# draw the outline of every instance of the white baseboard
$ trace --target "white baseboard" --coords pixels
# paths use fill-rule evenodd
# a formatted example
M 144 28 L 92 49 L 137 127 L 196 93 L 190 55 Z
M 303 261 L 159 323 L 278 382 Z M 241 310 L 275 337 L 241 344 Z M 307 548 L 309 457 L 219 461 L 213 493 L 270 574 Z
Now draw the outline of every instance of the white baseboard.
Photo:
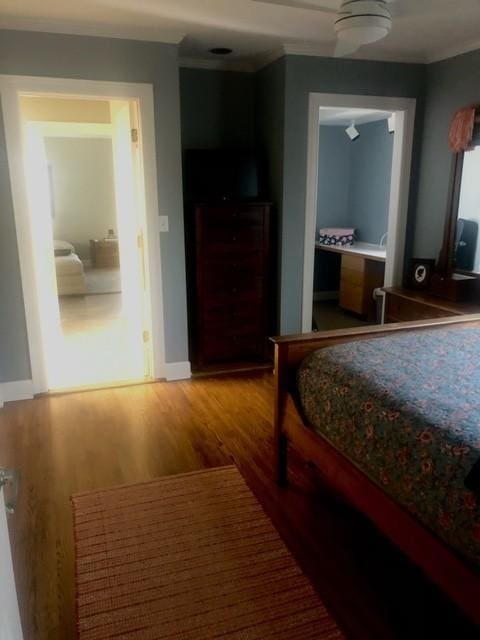
M 324 301 L 335 300 L 339 299 L 339 291 L 321 291 L 319 292 L 315 292 L 313 295 L 313 301 L 315 302 Z
M 184 362 L 165 363 L 165 377 L 167 381 L 172 381 L 186 379 L 191 379 L 191 366 L 189 360 Z
M 0 383 L 0 408 L 6 402 L 19 400 L 32 399 L 34 395 L 33 388 L 33 380 L 22 380 L 20 381 L 16 381 Z

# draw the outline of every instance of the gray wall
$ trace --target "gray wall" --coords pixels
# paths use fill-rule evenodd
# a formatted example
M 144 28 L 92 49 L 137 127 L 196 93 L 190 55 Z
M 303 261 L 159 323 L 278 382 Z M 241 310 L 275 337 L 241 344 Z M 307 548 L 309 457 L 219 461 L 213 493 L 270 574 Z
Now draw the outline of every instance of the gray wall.
M 181 125 L 182 147 L 188 149 L 240 148 L 249 149 L 254 148 L 255 128 L 255 74 L 239 72 L 180 68 Z
M 384 120 L 357 126 L 360 136 L 352 142 L 345 133 L 345 126 L 320 126 L 318 176 L 317 229 L 324 227 L 354 227 L 357 231 L 357 240 L 377 244 L 383 233 L 387 231 L 393 144 L 393 135 L 388 132 L 387 122 Z M 314 291 L 331 291 L 338 290 L 339 282 L 339 260 L 334 261 L 329 253 L 316 251 L 315 258 Z
M 170 233 L 161 235 L 161 249 L 167 362 L 188 360 L 187 335 L 184 245 L 181 176 L 179 85 L 176 46 L 126 40 L 29 32 L 0 30 L 0 74 L 10 74 L 149 83 L 153 85 L 155 101 L 155 120 L 158 166 L 158 188 L 163 206 L 160 213 L 169 215 Z M 30 375 L 27 353 L 25 322 L 21 293 L 19 267 L 13 218 L 13 210 L 5 152 L 3 125 L 0 129 L 0 285 L 0 299 L 9 303 L 4 304 L 0 316 L 0 381 L 27 379 Z
M 420 134 L 425 67 L 420 65 L 295 56 L 286 56 L 285 96 L 284 177 L 281 215 L 282 219 L 281 286 L 280 328 L 282 333 L 298 333 L 301 328 L 301 305 L 302 301 L 306 171 L 307 157 L 308 102 L 309 92 L 318 92 L 420 98 L 417 111 L 418 121 L 415 137 Z M 416 167 L 414 162 L 410 207 L 413 212 L 416 190 L 415 174 Z
M 444 224 L 448 202 L 448 189 L 451 167 L 452 155 L 448 148 L 448 131 L 451 119 L 455 111 L 459 108 L 480 102 L 480 50 L 429 65 L 427 71 L 425 117 L 422 146 L 417 214 L 416 218 L 414 250 L 415 257 L 424 258 L 437 258 L 441 247 Z
M 350 226 L 349 196 L 352 153 L 352 143 L 345 132 L 345 127 L 329 126 L 319 126 L 319 135 L 318 178 L 317 207 L 317 228 L 337 226 Z
M 280 291 L 282 274 L 279 248 L 283 237 L 282 222 L 280 214 L 282 206 L 284 183 L 284 138 L 285 116 L 284 112 L 285 102 L 285 72 L 286 60 L 281 58 L 256 73 L 256 136 L 257 150 L 264 161 L 266 172 L 265 178 L 267 198 L 273 202 L 274 206 L 273 215 L 274 222 L 277 232 L 277 241 L 274 250 L 277 254 L 277 284 L 275 293 L 277 298 L 275 302 L 277 311 L 275 332 L 279 333 L 280 303 Z
M 15 226 L 12 205 L 12 198 L 6 148 L 5 135 L 3 123 L 3 114 L 0 109 L 0 302 L 0 382 L 21 380 L 30 378 L 29 357 L 21 280 L 18 257 Z
M 387 232 L 393 145 L 393 135 L 388 132 L 387 122 L 385 120 L 357 126 L 360 136 L 351 143 L 351 161 L 348 208 L 350 215 L 347 221 L 351 221 L 347 226 L 354 226 L 357 230 L 357 240 L 364 242 L 378 244 L 383 234 Z

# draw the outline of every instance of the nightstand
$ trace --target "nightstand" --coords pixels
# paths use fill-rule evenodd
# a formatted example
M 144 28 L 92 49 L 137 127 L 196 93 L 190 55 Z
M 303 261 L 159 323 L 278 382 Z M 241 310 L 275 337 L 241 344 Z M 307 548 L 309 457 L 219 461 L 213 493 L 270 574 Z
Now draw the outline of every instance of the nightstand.
M 119 254 L 118 239 L 103 239 L 101 240 L 90 240 L 90 250 L 92 266 L 96 268 L 119 268 Z

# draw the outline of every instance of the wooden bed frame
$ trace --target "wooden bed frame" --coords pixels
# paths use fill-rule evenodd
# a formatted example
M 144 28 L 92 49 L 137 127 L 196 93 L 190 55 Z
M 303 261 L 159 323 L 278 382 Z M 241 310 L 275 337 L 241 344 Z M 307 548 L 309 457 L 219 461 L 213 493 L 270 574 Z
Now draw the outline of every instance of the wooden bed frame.
M 472 315 L 330 331 L 272 338 L 275 348 L 275 392 L 274 421 L 276 444 L 276 471 L 279 484 L 287 484 L 287 455 L 290 442 L 305 458 L 314 464 L 329 484 L 350 503 L 365 515 L 397 546 L 473 620 L 480 625 L 480 572 L 475 571 L 460 559 L 446 546 L 384 492 L 346 458 L 307 425 L 298 412 L 294 399 L 296 371 L 303 358 L 313 351 L 342 343 L 388 336 L 403 332 L 450 327 L 464 327 L 480 326 L 480 314 Z

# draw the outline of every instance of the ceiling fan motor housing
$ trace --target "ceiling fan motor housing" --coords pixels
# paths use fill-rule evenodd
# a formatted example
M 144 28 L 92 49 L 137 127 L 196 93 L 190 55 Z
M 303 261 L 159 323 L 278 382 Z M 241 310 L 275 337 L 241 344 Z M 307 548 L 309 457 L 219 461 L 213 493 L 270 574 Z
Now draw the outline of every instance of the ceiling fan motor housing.
M 354 43 L 359 46 L 372 43 L 382 39 L 391 31 L 392 25 L 392 17 L 388 6 L 393 0 L 344 0 L 339 9 L 335 21 L 335 30 L 338 39 Z

